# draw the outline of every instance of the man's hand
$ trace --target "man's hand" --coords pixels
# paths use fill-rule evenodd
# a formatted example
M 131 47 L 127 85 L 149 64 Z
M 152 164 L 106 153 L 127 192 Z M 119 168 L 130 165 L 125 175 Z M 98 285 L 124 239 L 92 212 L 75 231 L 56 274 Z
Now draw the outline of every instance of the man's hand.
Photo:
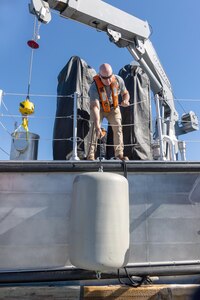
M 123 95 L 122 94 L 122 99 L 121 106 L 126 107 L 130 105 L 129 101 L 130 97 L 129 93 L 126 89 L 126 93 L 125 91 Z
M 98 139 L 102 137 L 103 136 L 102 131 L 100 127 L 97 127 L 96 130 L 96 134 Z
M 126 107 L 130 105 L 129 101 L 130 100 L 126 99 L 121 102 L 121 106 Z

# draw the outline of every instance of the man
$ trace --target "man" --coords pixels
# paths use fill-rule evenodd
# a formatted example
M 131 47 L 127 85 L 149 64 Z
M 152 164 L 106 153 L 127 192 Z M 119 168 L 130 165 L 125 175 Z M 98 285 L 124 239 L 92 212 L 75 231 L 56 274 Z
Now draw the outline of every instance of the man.
M 129 93 L 126 88 L 123 79 L 117 75 L 113 75 L 112 68 L 109 64 L 105 63 L 100 66 L 98 75 L 94 76 L 94 81 L 91 86 L 89 91 L 90 99 L 90 110 L 91 130 L 92 136 L 87 159 L 90 160 L 95 160 L 95 155 L 97 139 L 102 137 L 101 123 L 104 117 L 107 119 L 111 126 L 113 131 L 114 149 L 116 159 L 127 160 L 129 159 L 123 155 L 124 146 L 123 145 L 123 136 L 121 122 L 121 114 L 118 101 L 118 95 L 121 94 L 122 98 L 121 106 L 125 107 L 129 105 Z

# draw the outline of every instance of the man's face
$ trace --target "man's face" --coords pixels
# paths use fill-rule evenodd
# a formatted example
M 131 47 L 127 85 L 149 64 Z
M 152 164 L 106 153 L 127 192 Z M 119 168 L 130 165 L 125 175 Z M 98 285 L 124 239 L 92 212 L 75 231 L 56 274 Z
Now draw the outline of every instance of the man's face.
M 111 84 L 112 80 L 112 78 L 113 74 L 108 71 L 109 72 L 105 72 L 101 74 L 102 73 L 99 74 L 102 81 L 105 86 L 109 86 Z

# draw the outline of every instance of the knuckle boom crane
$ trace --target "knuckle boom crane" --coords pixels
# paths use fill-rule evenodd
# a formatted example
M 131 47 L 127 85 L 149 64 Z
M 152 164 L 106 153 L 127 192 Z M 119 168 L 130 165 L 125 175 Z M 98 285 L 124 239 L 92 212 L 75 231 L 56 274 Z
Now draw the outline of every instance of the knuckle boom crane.
M 59 11 L 61 16 L 83 23 L 96 29 L 107 33 L 110 40 L 119 47 L 127 48 L 130 53 L 149 77 L 151 88 L 155 98 L 156 110 L 156 122 L 157 128 L 155 138 L 152 144 L 152 148 L 157 148 L 158 152 L 158 158 L 161 160 L 172 160 L 174 161 L 178 159 L 178 153 L 180 152 L 182 160 L 185 160 L 185 147 L 183 141 L 178 140 L 178 136 L 198 129 L 198 120 L 194 112 L 190 111 L 189 113 L 183 115 L 180 123 L 178 114 L 175 108 L 173 93 L 170 82 L 162 66 L 155 50 L 149 38 L 151 31 L 148 23 L 117 8 L 103 1 L 99 0 L 32 0 L 28 7 L 31 13 L 35 14 L 39 21 L 46 24 L 50 22 L 51 18 L 50 8 Z

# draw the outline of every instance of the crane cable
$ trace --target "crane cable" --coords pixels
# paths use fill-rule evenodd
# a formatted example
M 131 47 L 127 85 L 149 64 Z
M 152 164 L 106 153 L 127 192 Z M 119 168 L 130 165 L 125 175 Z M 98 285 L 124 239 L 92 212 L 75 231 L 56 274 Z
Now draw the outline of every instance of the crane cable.
M 31 82 L 32 74 L 33 58 L 34 50 L 39 48 L 39 44 L 36 42 L 40 39 L 39 30 L 41 24 L 38 20 L 37 22 L 37 18 L 35 17 L 34 21 L 33 38 L 27 42 L 28 45 L 31 49 L 31 56 L 30 60 L 29 75 L 28 86 L 27 95 L 27 99 L 29 99 L 30 92 L 30 88 Z M 38 25 L 37 23 L 38 21 Z
M 33 58 L 34 50 L 39 48 L 39 44 L 37 42 L 40 38 L 39 33 L 39 29 L 41 24 L 38 20 L 37 22 L 37 18 L 35 16 L 34 23 L 33 38 L 27 42 L 27 44 L 31 49 L 31 54 L 29 70 L 28 86 L 27 91 L 27 95 L 25 100 L 21 102 L 20 103 L 19 111 L 21 112 L 22 116 L 22 124 L 21 123 L 20 127 L 22 126 L 28 135 L 28 130 L 29 132 L 28 125 L 28 115 L 35 113 L 34 112 L 34 105 L 31 101 L 30 103 L 30 89 L 32 76 Z M 15 130 L 18 131 L 18 128 Z M 38 21 L 38 25 L 37 23 Z

